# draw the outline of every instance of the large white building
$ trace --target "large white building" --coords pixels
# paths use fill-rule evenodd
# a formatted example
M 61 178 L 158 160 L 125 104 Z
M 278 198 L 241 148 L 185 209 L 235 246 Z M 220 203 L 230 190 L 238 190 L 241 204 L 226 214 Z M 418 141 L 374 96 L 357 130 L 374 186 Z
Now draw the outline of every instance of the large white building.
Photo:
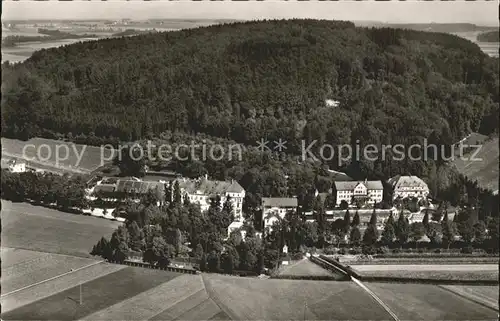
M 11 159 L 13 160 L 9 161 L 8 167 L 10 172 L 17 173 L 21 173 L 26 172 L 26 163 L 21 161 L 17 161 L 16 159 Z
M 264 229 L 268 228 L 271 229 L 271 226 L 277 221 L 284 218 L 287 212 L 292 211 L 296 211 L 298 206 L 298 202 L 297 198 L 289 198 L 275 197 L 273 198 L 262 198 L 262 216 L 264 223 Z
M 381 202 L 383 198 L 383 186 L 381 181 L 334 181 L 334 191 L 336 198 L 336 205 L 339 206 L 343 200 L 349 204 L 353 203 L 357 198 L 361 199 L 365 199 L 367 203 L 372 204 Z
M 423 198 L 427 198 L 429 194 L 429 189 L 427 184 L 423 180 L 416 176 L 404 176 L 398 175 L 388 180 L 388 183 L 392 186 L 393 190 L 393 199 L 399 198 L 415 197 L 420 199 Z
M 229 197 L 232 203 L 234 218 L 234 222 L 238 222 L 243 223 L 243 212 L 242 207 L 245 196 L 245 191 L 241 185 L 235 180 L 227 181 L 221 181 L 209 180 L 207 176 L 196 179 L 180 178 L 173 181 L 173 185 L 178 181 L 183 198 L 187 195 L 190 202 L 199 204 L 202 211 L 208 210 L 210 206 L 210 200 L 214 197 L 219 196 L 221 200 L 221 206 L 225 203 L 227 198 Z

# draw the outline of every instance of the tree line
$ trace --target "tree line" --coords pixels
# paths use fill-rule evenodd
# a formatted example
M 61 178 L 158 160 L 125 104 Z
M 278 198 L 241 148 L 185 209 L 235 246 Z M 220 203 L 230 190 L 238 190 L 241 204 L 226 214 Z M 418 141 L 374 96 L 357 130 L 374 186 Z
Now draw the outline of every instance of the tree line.
M 77 176 L 61 175 L 49 173 L 30 172 L 20 173 L 13 173 L 7 170 L 2 170 L 1 181 L 1 194 L 2 198 L 16 202 L 27 201 L 32 201 L 38 204 L 54 206 L 64 211 L 79 210 L 87 207 L 88 203 L 85 197 L 85 179 L 81 176 Z
M 488 134 L 498 131 L 498 125 L 487 120 L 498 114 L 498 59 L 489 58 L 474 43 L 453 35 L 387 28 L 358 28 L 349 22 L 302 20 L 285 20 L 224 24 L 194 29 L 78 43 L 59 48 L 40 50 L 24 63 L 13 65 L 5 63 L 2 68 L 6 86 L 2 98 L 2 135 L 19 138 L 79 135 L 100 137 L 102 141 L 131 141 L 159 135 L 166 130 L 208 134 L 217 137 L 229 138 L 244 144 L 252 144 L 264 136 L 270 141 L 285 138 L 288 142 L 287 153 L 298 153 L 301 140 L 327 142 L 334 145 L 352 144 L 359 139 L 363 144 L 398 143 L 408 144 L 433 135 L 440 143 L 447 144 L 459 140 L 472 130 Z M 325 106 L 325 98 L 341 101 L 333 113 L 331 107 Z
M 209 208 L 206 212 L 202 212 L 199 205 L 191 203 L 187 197 L 182 197 L 178 182 L 173 187 L 167 186 L 166 203 L 159 207 L 152 204 L 148 205 L 132 203 L 124 204 L 117 209 L 126 220 L 124 225 L 119 227 L 113 234 L 110 240 L 103 238 L 94 247 L 91 254 L 101 256 L 106 259 L 116 261 L 124 261 L 129 255 L 142 256 L 143 261 L 160 266 L 167 266 L 172 259 L 192 257 L 198 261 L 200 270 L 217 271 L 227 271 L 240 270 L 250 272 L 259 271 L 258 259 L 263 257 L 261 244 L 259 239 L 255 238 L 253 227 L 249 226 L 245 227 L 249 233 L 244 243 L 239 232 L 232 234 L 228 239 L 228 228 L 234 219 L 230 197 L 221 205 L 220 197 L 216 196 L 211 199 Z

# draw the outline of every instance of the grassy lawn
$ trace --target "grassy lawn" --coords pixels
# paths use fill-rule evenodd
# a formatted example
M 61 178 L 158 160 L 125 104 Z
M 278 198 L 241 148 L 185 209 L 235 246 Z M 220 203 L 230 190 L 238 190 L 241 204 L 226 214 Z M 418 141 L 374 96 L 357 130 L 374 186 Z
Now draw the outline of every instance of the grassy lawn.
M 498 280 L 498 266 L 493 264 L 464 264 L 442 265 L 438 264 L 434 265 L 429 264 L 427 265 L 398 265 L 360 265 L 352 267 L 362 276 L 369 277 L 388 277 L 411 278 L 420 278 L 442 280 Z
M 323 268 L 312 262 L 308 259 L 305 259 L 295 262 L 290 265 L 285 265 L 280 267 L 278 275 L 306 276 L 314 275 L 317 276 L 332 276 L 333 274 L 329 271 Z
M 1 138 L 2 148 L 2 153 L 19 157 L 23 156 L 23 147 L 29 144 L 35 145 L 26 148 L 24 156 L 34 159 L 34 162 L 40 162 L 52 165 L 56 165 L 56 146 L 59 146 L 59 165 L 65 167 L 79 169 L 89 172 L 94 170 L 101 165 L 101 151 L 100 147 L 81 145 L 55 140 L 40 138 L 33 138 L 27 141 L 22 141 L 13 139 Z M 107 157 L 112 154 L 108 149 L 102 152 Z M 43 145 L 50 146 L 50 154 L 48 148 L 38 148 Z M 64 145 L 68 147 L 69 155 L 66 157 L 66 149 Z M 58 46 L 65 44 L 63 42 L 54 44 Z M 42 44 L 41 47 L 47 46 L 50 44 Z M 48 157 L 48 160 L 42 160 Z M 77 157 L 82 154 L 81 158 Z M 68 158 L 67 161 L 63 158 Z
M 163 271 L 129 267 L 121 270 L 93 280 L 82 285 L 83 299 L 83 304 L 79 306 L 79 286 L 77 286 L 3 314 L 1 319 L 8 320 L 70 320 L 78 319 L 132 297 L 179 276 L 180 274 Z
M 149 320 L 171 320 L 175 319 L 190 320 L 189 318 L 184 318 L 183 315 L 189 311 L 195 309 L 209 299 L 207 292 L 203 289 L 180 301 L 172 306 L 151 318 Z M 219 309 L 214 315 L 220 311 Z M 209 317 L 204 319 L 210 318 L 212 316 L 207 316 Z
M 175 314 L 176 317 L 195 307 L 202 302 L 209 298 L 204 289 L 200 275 L 188 275 L 184 274 L 174 279 L 152 288 L 149 290 L 90 315 L 86 316 L 86 320 L 149 320 L 152 318 L 157 318 L 160 313 L 163 317 L 160 320 L 169 320 L 173 318 L 172 313 L 169 313 L 167 318 L 161 311 L 171 311 L 177 307 L 183 307 L 178 314 Z M 198 293 L 199 303 L 194 299 Z
M 7 312 L 42 299 L 73 287 L 78 284 L 88 282 L 92 280 L 117 271 L 126 268 L 126 266 L 113 264 L 100 263 L 62 276 L 51 280 L 17 292 L 9 294 L 1 298 L 2 310 L 3 314 Z M 3 292 L 5 295 L 7 292 Z
M 464 296 L 477 302 L 480 302 L 497 310 L 499 309 L 499 286 L 473 286 L 451 285 L 443 285 L 441 287 L 460 295 Z
M 1 258 L 8 263 L 12 259 L 18 263 L 2 269 L 2 292 L 6 293 L 56 276 L 68 272 L 73 269 L 77 269 L 97 262 L 97 260 L 88 259 L 48 253 L 43 253 L 16 249 L 15 251 L 11 251 Z M 20 262 L 14 257 L 19 255 L 25 258 Z M 26 252 L 31 254 L 31 256 L 26 257 Z
M 360 273 L 363 276 L 369 277 L 373 276 L 386 277 L 413 278 L 433 279 L 438 280 L 498 280 L 499 275 L 498 271 L 364 271 Z
M 96 218 L 88 216 L 65 213 L 50 209 L 25 203 L 14 203 L 2 200 L 2 229 L 1 240 L 2 246 L 7 247 L 62 254 L 86 257 L 90 257 L 89 252 L 102 236 L 110 237 L 115 228 L 119 226 L 120 223 L 104 219 Z
M 213 300 L 239 319 L 246 320 L 295 320 L 304 318 L 310 320 L 368 320 L 386 320 L 391 317 L 380 307 L 376 301 L 355 284 L 351 282 L 292 280 L 263 280 L 252 278 L 245 278 L 208 274 L 203 276 L 208 293 Z
M 486 136 L 475 134 L 470 137 L 471 143 L 465 142 L 463 143 L 472 145 L 478 143 L 482 146 L 474 157 L 477 159 L 482 159 L 482 161 L 474 161 L 471 159 L 472 155 L 470 154 L 463 158 L 458 157 L 454 160 L 454 164 L 459 172 L 472 180 L 477 180 L 479 185 L 483 188 L 490 189 L 494 191 L 498 189 L 499 170 L 498 166 L 499 162 L 499 140 L 496 138 L 486 141 Z
M 371 260 L 358 260 L 346 261 L 345 264 L 356 265 L 364 265 L 387 264 L 410 264 L 414 265 L 431 264 L 435 265 L 442 264 L 483 264 L 487 263 L 494 264 L 498 264 L 500 258 L 496 257 L 481 257 L 465 256 L 463 257 L 428 257 L 412 258 L 375 258 Z
M 224 312 L 223 313 L 222 311 L 218 313 L 208 320 L 231 320 L 229 316 Z
M 371 290 L 397 315 L 400 320 L 492 320 L 497 319 L 497 312 L 493 310 L 463 298 L 441 288 L 435 285 L 409 284 L 369 283 L 364 284 Z

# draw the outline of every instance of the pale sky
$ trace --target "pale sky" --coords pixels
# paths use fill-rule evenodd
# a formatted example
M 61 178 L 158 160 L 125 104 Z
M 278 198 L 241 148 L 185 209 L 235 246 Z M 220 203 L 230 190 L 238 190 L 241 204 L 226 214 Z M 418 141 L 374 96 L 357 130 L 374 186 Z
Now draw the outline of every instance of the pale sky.
M 119 0 L 102 2 L 95 0 L 82 2 L 77 0 L 69 2 L 20 0 L 22 1 L 2 1 L 2 20 L 15 19 L 111 19 L 129 18 L 136 19 L 161 18 L 196 19 L 243 19 L 286 18 L 307 18 L 353 20 L 364 20 L 394 23 L 473 23 L 479 25 L 498 26 L 498 1 L 482 1 L 466 2 L 462 1 L 432 2 L 427 1 L 383 2 L 364 1 L 366 2 L 340 1 L 336 2 L 268 1 L 233 2 L 229 1 L 216 2 L 208 0 L 197 2 L 187 0 L 173 1 L 129 1 Z

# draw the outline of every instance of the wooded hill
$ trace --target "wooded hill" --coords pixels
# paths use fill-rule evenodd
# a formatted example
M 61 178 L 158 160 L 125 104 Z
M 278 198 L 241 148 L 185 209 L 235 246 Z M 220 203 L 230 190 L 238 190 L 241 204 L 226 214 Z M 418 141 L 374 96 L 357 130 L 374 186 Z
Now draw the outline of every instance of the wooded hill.
M 324 142 L 334 145 L 345 144 L 403 144 L 407 146 L 428 138 L 430 143 L 450 145 L 473 131 L 488 135 L 498 131 L 498 60 L 487 56 L 474 43 L 453 35 L 387 28 L 356 28 L 352 22 L 305 20 L 282 20 L 225 24 L 186 30 L 78 43 L 62 47 L 38 51 L 24 63 L 13 65 L 3 64 L 2 103 L 2 136 L 23 139 L 36 136 L 51 138 L 62 136 L 82 143 L 97 144 L 159 137 L 161 133 L 182 132 L 187 137 L 210 137 L 252 145 L 263 137 L 268 141 L 287 140 L 287 154 L 300 154 L 301 139 L 308 141 L 318 140 L 318 147 Z M 429 164 L 408 161 L 395 164 L 379 162 L 364 169 L 355 168 L 353 178 L 370 176 L 368 172 L 376 172 L 385 177 L 405 172 L 426 176 Z M 326 106 L 326 98 L 341 101 L 338 107 Z M 333 161 L 330 168 L 339 168 Z
M 297 143 L 298 139 L 317 139 L 331 143 L 349 143 L 354 138 L 375 143 L 379 142 L 412 141 L 427 137 L 433 132 L 448 142 L 457 141 L 472 130 L 488 134 L 498 129 L 498 124 L 488 121 L 498 116 L 498 59 L 489 58 L 472 42 L 452 35 L 386 28 L 376 29 L 357 28 L 350 22 L 303 20 L 285 20 L 226 24 L 180 31 L 79 43 L 63 47 L 38 51 L 24 63 L 12 66 L 3 64 L 2 105 L 2 135 L 18 138 L 70 133 L 133 140 L 169 130 L 204 133 L 252 144 L 263 136 L 271 139 L 286 138 Z M 324 105 L 327 98 L 341 101 L 341 105 L 335 110 Z
M 281 138 L 287 142 L 286 155 L 264 155 L 250 148 L 245 153 L 242 161 L 193 160 L 173 162 L 174 170 L 189 178 L 206 174 L 215 179 L 235 178 L 246 190 L 245 213 L 257 213 L 263 196 L 296 196 L 305 209 L 311 209 L 315 188 L 324 193 L 331 187 L 332 179 L 322 164 L 300 163 L 291 156 L 300 154 L 301 140 L 318 140 L 317 147 L 325 142 L 333 145 L 344 144 L 402 144 L 408 146 L 428 138 L 429 143 L 451 145 L 473 131 L 488 135 L 498 133 L 498 60 L 487 56 L 472 42 L 454 35 L 387 28 L 358 28 L 348 21 L 285 20 L 226 24 L 172 32 L 99 40 L 39 51 L 20 65 L 3 64 L 2 103 L 2 136 L 24 138 L 39 136 L 50 138 L 64 137 L 79 143 L 98 144 L 154 138 L 173 144 L 207 141 L 220 144 L 235 142 L 253 145 L 262 138 L 272 142 Z M 354 179 L 386 179 L 397 174 L 418 175 L 428 182 L 432 195 L 453 203 L 476 204 L 480 198 L 484 207 L 493 208 L 489 193 L 451 172 L 443 160 L 429 161 L 392 160 L 389 155 L 385 161 L 355 161 L 341 169 Z M 324 102 L 328 99 L 339 100 L 340 106 L 331 107 Z M 337 170 L 341 166 L 334 160 L 323 164 Z M 383 199 L 389 202 L 392 198 L 388 193 Z

